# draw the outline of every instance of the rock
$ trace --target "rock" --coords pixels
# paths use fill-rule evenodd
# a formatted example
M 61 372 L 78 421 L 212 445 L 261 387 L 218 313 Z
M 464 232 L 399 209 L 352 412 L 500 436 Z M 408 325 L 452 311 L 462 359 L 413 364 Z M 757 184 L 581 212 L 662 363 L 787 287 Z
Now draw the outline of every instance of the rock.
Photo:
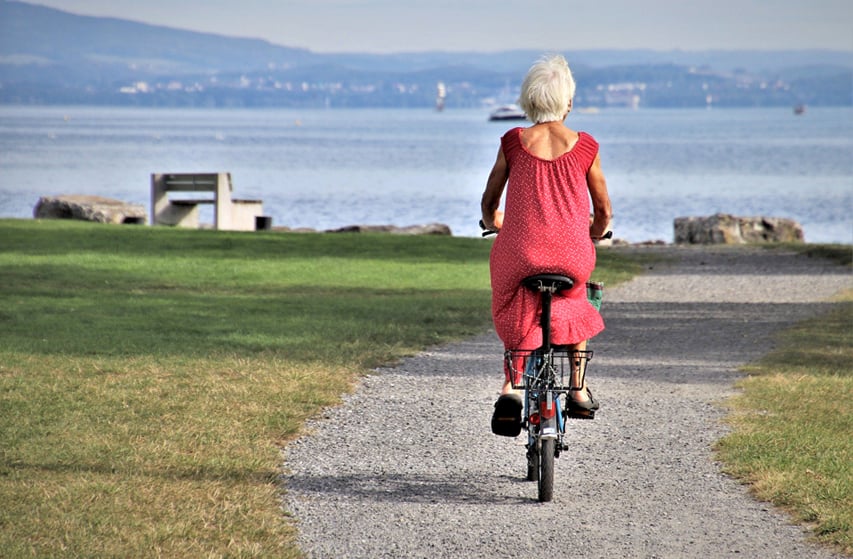
M 804 242 L 803 226 L 793 220 L 785 218 L 763 217 L 739 217 L 721 213 L 706 217 L 679 217 L 674 220 L 674 244 L 733 244 L 789 242 Z
M 399 227 L 391 225 L 353 225 L 326 231 L 328 233 L 361 233 L 365 232 L 370 233 L 378 232 L 408 235 L 452 235 L 450 227 L 444 224 L 436 223 L 430 223 L 432 224 L 416 225 L 404 227 Z
M 272 230 L 276 232 L 293 233 L 319 233 L 319 231 L 313 228 L 301 227 L 293 228 L 285 226 L 273 226 Z
M 103 223 L 126 224 L 145 224 L 147 220 L 147 211 L 141 204 L 133 204 L 100 196 L 86 195 L 60 195 L 58 196 L 42 196 L 38 201 L 34 209 L 34 217 L 44 219 L 73 219 Z
M 654 239 L 652 240 L 647 240 L 635 243 L 633 243 L 637 246 L 666 246 L 667 242 L 661 239 Z M 614 244 L 624 245 L 628 245 L 632 244 L 626 241 L 618 239 L 614 239 Z

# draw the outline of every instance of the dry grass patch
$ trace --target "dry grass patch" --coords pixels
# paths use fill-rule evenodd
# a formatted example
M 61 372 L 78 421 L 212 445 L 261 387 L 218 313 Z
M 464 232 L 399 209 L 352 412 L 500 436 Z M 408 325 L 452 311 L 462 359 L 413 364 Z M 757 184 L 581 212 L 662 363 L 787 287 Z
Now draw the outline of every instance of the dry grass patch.
M 5 386 L 16 385 L 15 399 L 5 398 L 3 406 L 15 416 L 4 415 L 3 425 L 8 451 L 0 466 L 0 498 L 4 554 L 9 557 L 50 556 L 62 549 L 73 556 L 230 556 L 241 557 L 298 556 L 292 545 L 294 531 L 281 511 L 278 477 L 281 464 L 280 443 L 321 406 L 335 402 L 327 386 L 347 387 L 353 372 L 308 364 L 296 366 L 272 359 L 241 358 L 195 359 L 191 365 L 166 367 L 116 359 L 75 360 L 70 369 L 61 357 L 44 361 L 39 372 L 5 368 L 0 370 Z
M 853 293 L 847 293 L 831 314 L 799 325 L 783 335 L 778 350 L 746 369 L 748 376 L 737 384 L 743 392 L 730 402 L 732 412 L 729 421 L 735 430 L 720 442 L 717 449 L 727 471 L 749 483 L 756 496 L 784 508 L 797 520 L 810 526 L 816 539 L 848 554 L 853 553 L 853 407 Z

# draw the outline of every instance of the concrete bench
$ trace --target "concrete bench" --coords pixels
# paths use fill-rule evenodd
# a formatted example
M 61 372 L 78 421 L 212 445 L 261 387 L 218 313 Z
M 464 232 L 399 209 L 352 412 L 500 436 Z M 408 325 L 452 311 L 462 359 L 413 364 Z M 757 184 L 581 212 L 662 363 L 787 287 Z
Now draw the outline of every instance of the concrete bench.
M 230 173 L 172 173 L 170 174 L 151 174 L 151 225 L 167 225 L 192 228 L 200 228 L 199 205 L 214 204 L 214 228 L 221 230 L 234 230 L 247 231 L 256 229 L 257 218 L 262 217 L 264 203 L 260 200 L 231 199 L 232 185 Z M 190 199 L 169 199 L 169 192 L 212 192 L 212 198 Z

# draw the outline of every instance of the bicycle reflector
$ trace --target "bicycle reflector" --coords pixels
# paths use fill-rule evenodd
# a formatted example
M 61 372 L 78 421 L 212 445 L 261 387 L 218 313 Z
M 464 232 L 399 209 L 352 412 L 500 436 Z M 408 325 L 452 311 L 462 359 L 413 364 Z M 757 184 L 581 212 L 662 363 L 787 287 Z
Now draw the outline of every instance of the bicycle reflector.
M 548 397 L 546 397 L 541 399 L 539 403 L 539 413 L 541 416 L 541 418 L 547 420 L 555 417 L 557 408 L 556 403 L 549 392 Z

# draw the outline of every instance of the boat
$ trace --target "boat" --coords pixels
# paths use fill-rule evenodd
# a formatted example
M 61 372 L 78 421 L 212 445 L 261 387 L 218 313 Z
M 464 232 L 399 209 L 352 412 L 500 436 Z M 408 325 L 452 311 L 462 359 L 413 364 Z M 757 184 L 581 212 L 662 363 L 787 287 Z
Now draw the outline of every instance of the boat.
M 801 115 L 805 113 L 806 112 L 806 108 L 805 104 L 798 104 L 794 106 L 793 110 L 795 115 Z
M 523 120 L 526 120 L 527 118 L 524 112 L 516 104 L 511 104 L 509 105 L 503 105 L 498 107 L 491 112 L 489 116 L 489 121 Z
M 446 91 L 446 87 L 443 82 L 439 81 L 437 85 L 436 110 L 440 112 L 444 110 L 445 105 Z

